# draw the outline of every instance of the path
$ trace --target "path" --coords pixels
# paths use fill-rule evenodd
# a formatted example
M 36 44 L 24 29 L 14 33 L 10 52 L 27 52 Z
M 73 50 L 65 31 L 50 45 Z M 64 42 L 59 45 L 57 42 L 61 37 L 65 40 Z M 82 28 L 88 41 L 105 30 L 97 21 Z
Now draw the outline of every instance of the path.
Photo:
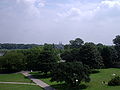
M 32 74 L 31 76 L 28 71 L 25 71 L 21 72 L 21 73 L 26 76 L 39 86 L 45 89 L 46 90 L 56 90 L 53 88 L 49 85 L 40 80 L 33 77 L 32 78 Z
M 16 82 L 0 82 L 2 84 L 22 84 L 33 85 L 37 85 L 33 83 L 28 83 Z

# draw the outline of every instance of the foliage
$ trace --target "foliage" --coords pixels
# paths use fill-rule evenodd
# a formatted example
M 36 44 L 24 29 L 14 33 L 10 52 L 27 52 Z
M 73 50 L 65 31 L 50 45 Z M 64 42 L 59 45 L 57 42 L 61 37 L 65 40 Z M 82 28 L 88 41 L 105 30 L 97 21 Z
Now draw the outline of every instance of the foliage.
M 90 81 L 89 74 L 89 68 L 88 67 L 83 65 L 83 64 L 79 62 L 75 62 L 71 63 L 72 62 L 69 62 L 65 63 L 61 63 L 57 64 L 52 68 L 51 75 L 51 81 L 64 82 L 68 85 L 71 86 L 76 87 L 77 85 L 78 87 L 81 82 L 82 81 L 89 82 Z
M 91 68 L 101 68 L 103 65 L 102 57 L 101 56 L 95 45 L 96 44 L 90 43 L 85 43 L 85 45 L 84 45 L 80 48 L 79 55 L 79 60 L 83 62 L 83 64 L 85 64 L 89 66 Z
M 72 40 L 68 41 L 70 42 L 70 47 L 73 48 L 79 48 L 84 42 L 82 39 L 78 38 L 74 39 L 76 40 Z
M 24 69 L 25 64 L 24 59 L 25 61 L 24 55 L 21 53 L 19 53 L 15 51 L 10 51 L 6 53 L 4 57 L 3 55 L 0 59 L 0 68 L 1 72 L 5 72 L 3 71 L 8 72 L 10 72 L 19 71 L 23 69 Z
M 101 51 L 101 55 L 103 59 L 103 64 L 104 62 L 105 67 L 109 68 L 112 67 L 115 62 L 117 62 L 118 57 L 117 52 L 114 48 L 115 47 L 109 46 L 104 46 L 102 50 Z
M 115 39 L 113 39 L 113 43 L 118 46 L 120 46 L 120 35 L 117 35 Z
M 44 46 L 38 47 L 33 48 L 25 51 L 24 54 L 26 56 L 27 70 L 39 70 L 45 73 L 49 72 L 51 68 L 51 66 L 53 63 L 57 63 L 59 61 L 59 57 L 57 53 L 56 52 L 56 51 L 53 46 L 54 45 L 50 45 L 46 44 Z
M 113 78 L 108 82 L 109 87 L 110 86 L 120 86 L 120 76 L 117 76 Z
M 118 60 L 116 61 L 120 62 L 120 35 L 117 35 L 115 39 L 113 39 L 113 43 L 115 44 L 115 48 L 117 52 L 118 56 Z

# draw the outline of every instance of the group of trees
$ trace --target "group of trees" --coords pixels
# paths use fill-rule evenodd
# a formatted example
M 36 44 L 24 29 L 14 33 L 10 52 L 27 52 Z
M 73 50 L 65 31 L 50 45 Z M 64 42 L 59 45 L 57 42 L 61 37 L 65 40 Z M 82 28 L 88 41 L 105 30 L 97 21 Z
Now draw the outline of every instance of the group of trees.
M 57 52 L 56 49 L 53 48 L 52 45 L 46 45 L 39 47 L 35 47 L 31 49 L 21 50 L 14 50 L 8 51 L 5 55 L 0 57 L 0 72 L 12 72 L 24 70 L 35 70 L 39 71 L 38 70 L 43 72 L 46 73 L 50 71 L 51 67 L 51 65 L 58 62 L 59 61 L 59 57 L 57 53 L 55 52 Z
M 63 81 L 68 85 L 73 86 L 77 86 L 79 85 L 81 81 L 87 82 L 91 81 L 90 80 L 89 76 L 91 72 L 90 71 L 94 69 L 101 68 L 108 68 L 117 66 L 120 66 L 120 36 L 115 36 L 117 37 L 113 40 L 114 46 L 108 46 L 101 44 L 97 44 L 97 45 L 91 42 L 87 43 L 83 43 L 85 42 L 82 39 L 78 38 L 75 39 L 70 41 L 70 44 L 64 45 L 64 50 L 62 46 L 62 48 L 56 48 L 54 44 L 47 44 L 40 46 L 34 47 L 30 49 L 9 50 L 4 56 L 0 56 L 0 72 L 11 72 L 25 70 L 29 70 L 40 71 L 46 74 L 50 73 L 51 79 L 51 81 L 63 82 Z M 66 62 L 61 62 L 64 61 Z
M 66 61 L 67 62 L 81 62 L 86 65 L 87 65 L 91 68 L 106 68 L 115 67 L 119 66 L 120 68 L 120 37 L 118 34 L 114 40 L 113 38 L 113 43 L 116 45 L 112 46 L 107 46 L 99 43 L 98 45 L 97 43 L 97 45 L 91 42 L 89 43 L 84 43 L 84 41 L 83 40 L 78 38 L 74 40 L 72 40 L 71 39 L 70 43 L 69 45 L 65 45 L 65 49 L 63 53 L 61 55 L 62 59 Z M 72 42 L 71 44 L 71 40 Z

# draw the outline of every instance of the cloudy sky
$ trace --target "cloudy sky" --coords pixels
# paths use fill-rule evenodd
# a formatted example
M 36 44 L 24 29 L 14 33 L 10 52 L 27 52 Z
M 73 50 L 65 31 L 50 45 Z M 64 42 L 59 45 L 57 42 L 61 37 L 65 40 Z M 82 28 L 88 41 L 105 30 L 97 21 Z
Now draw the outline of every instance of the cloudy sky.
M 120 35 L 120 0 L 0 0 L 0 43 L 35 43 L 39 44 L 48 43 L 60 43 L 58 42 L 68 43 L 69 40 L 74 39 L 78 37 L 82 39 L 86 42 L 90 42 L 108 44 L 112 44 L 112 40 L 116 35 Z

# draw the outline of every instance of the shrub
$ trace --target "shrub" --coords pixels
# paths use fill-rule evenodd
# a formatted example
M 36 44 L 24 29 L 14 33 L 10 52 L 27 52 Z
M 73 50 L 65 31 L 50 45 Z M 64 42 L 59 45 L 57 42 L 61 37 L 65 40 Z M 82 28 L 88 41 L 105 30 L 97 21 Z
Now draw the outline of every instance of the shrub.
M 120 76 L 117 76 L 115 77 L 108 82 L 108 85 L 111 86 L 120 86 Z

